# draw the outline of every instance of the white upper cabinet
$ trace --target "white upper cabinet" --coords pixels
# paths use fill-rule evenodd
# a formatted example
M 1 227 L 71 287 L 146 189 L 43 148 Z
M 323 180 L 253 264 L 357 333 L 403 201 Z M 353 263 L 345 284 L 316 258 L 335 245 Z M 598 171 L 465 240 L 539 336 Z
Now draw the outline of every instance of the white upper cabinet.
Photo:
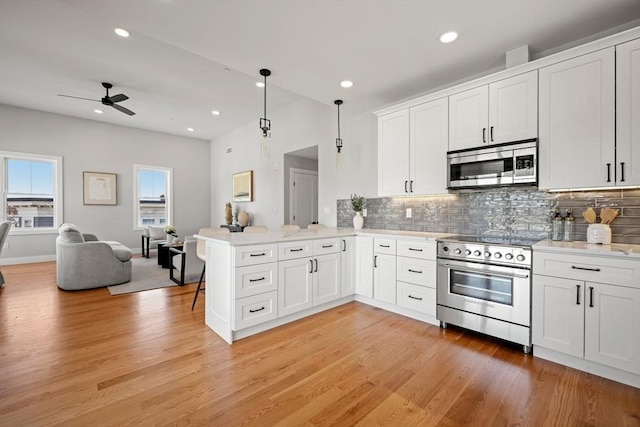
M 453 95 L 449 97 L 449 151 L 477 147 L 487 143 L 488 111 L 488 86 L 482 86 L 477 88 L 469 90 Z
M 409 177 L 408 175 L 409 163 L 409 110 L 405 109 L 397 112 L 378 117 L 378 135 L 379 139 L 378 148 L 378 163 L 379 167 L 378 174 L 378 196 L 385 196 L 407 194 Z
M 538 114 L 538 96 L 537 72 L 535 70 L 449 96 L 449 150 L 451 151 L 485 146 L 502 143 L 533 139 L 537 137 Z
M 615 186 L 615 48 L 611 47 L 548 66 L 540 69 L 539 178 L 539 188 L 544 189 L 558 189 Z
M 616 46 L 616 155 L 615 177 L 617 185 L 640 185 L 640 40 L 634 40 L 629 42 Z
M 448 140 L 448 98 L 444 98 L 410 108 L 410 176 L 409 189 L 410 193 L 419 195 L 430 194 L 441 194 L 447 192 L 447 185 L 446 156 Z
M 433 194 L 446 193 L 446 161 L 448 122 L 448 101 L 446 97 L 379 117 L 378 122 L 379 129 L 378 196 Z

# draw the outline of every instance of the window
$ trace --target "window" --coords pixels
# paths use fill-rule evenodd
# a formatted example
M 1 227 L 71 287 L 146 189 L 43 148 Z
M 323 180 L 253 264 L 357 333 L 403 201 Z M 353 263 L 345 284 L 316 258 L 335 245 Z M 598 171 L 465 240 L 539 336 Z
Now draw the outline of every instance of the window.
M 12 152 L 0 151 L 0 185 L 3 208 L 0 220 L 10 220 L 13 224 L 11 232 L 29 234 L 55 232 L 63 220 L 62 211 L 62 157 Z
M 162 167 L 138 165 L 134 165 L 134 228 L 139 229 L 149 225 L 164 225 L 171 224 L 172 210 L 172 169 Z

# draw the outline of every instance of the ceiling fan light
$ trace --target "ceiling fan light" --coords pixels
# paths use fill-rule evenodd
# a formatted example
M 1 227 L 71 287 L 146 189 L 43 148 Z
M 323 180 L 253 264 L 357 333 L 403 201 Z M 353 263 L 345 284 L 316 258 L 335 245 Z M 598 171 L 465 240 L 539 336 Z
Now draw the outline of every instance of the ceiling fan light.
M 120 28 L 116 28 L 114 31 L 118 36 L 126 38 L 130 35 L 128 31 L 124 29 Z

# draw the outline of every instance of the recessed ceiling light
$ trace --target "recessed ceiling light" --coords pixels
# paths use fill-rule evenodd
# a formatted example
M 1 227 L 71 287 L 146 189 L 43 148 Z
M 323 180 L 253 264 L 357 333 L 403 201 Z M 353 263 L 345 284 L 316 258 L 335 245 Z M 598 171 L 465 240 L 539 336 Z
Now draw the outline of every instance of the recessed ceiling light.
M 114 30 L 116 34 L 122 37 L 129 37 L 130 34 L 129 33 L 127 30 L 121 28 L 117 28 Z
M 94 112 L 98 114 L 103 114 L 103 111 L 98 109 L 95 109 Z
M 220 112 L 216 110 L 213 110 L 212 113 L 214 115 L 220 115 Z
M 440 36 L 440 42 L 444 43 L 448 43 L 452 42 L 457 39 L 458 35 L 458 33 L 454 31 L 447 31 Z
M 348 80 L 347 80 L 340 82 L 341 87 L 345 88 L 349 88 L 353 86 L 353 82 Z
M 190 132 L 193 132 L 194 130 L 195 129 L 190 127 L 186 129 Z
M 263 82 L 256 82 L 256 86 L 260 88 L 261 88 L 265 87 L 265 83 Z

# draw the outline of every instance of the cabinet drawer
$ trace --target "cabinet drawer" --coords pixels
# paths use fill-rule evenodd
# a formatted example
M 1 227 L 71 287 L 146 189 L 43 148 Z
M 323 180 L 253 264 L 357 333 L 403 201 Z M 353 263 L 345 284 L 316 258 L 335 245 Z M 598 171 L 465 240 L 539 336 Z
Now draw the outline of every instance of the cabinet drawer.
M 277 244 L 269 244 L 267 245 L 262 245 L 238 247 L 235 248 L 234 265 L 236 267 L 268 263 L 277 261 Z
M 235 299 L 277 290 L 277 263 L 270 263 L 258 265 L 241 267 L 235 269 Z
M 539 252 L 533 251 L 533 270 L 535 274 L 593 282 L 640 288 L 640 261 L 633 259 L 623 259 L 611 257 L 604 257 L 545 252 Z
M 308 240 L 309 241 L 298 241 L 282 243 L 278 243 L 278 252 L 280 261 L 285 260 L 294 259 L 311 256 L 312 252 L 312 241 Z
M 335 253 L 340 252 L 340 239 L 336 238 L 329 239 L 325 239 L 313 240 L 313 255 L 319 255 L 331 253 Z
M 436 289 L 416 285 L 402 282 L 397 282 L 397 305 L 406 308 L 422 313 L 435 316 L 436 314 Z
M 398 281 L 401 281 L 434 288 L 436 287 L 436 262 L 434 261 L 403 257 L 397 257 L 397 267 L 396 272 Z
M 436 241 L 412 240 L 399 240 L 397 242 L 397 255 L 400 256 L 416 258 L 428 260 L 436 260 Z
M 395 255 L 396 253 L 396 240 L 387 238 L 374 238 L 374 252 L 377 253 Z
M 277 318 L 277 291 L 273 291 L 267 293 L 259 294 L 235 300 L 235 324 L 232 330 L 238 330 L 265 322 Z

